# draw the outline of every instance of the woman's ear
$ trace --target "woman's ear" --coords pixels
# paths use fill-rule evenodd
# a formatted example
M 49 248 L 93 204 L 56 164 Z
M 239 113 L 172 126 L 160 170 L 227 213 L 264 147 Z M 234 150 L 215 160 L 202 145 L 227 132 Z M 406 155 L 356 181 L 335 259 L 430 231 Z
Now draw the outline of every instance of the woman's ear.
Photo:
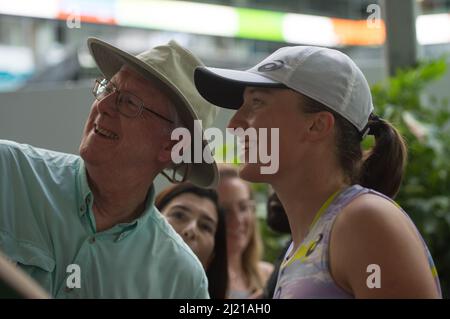
M 313 119 L 310 125 L 309 130 L 310 141 L 317 141 L 322 139 L 328 136 L 333 130 L 335 122 L 335 119 L 332 113 L 325 111 L 321 112 L 313 113 Z

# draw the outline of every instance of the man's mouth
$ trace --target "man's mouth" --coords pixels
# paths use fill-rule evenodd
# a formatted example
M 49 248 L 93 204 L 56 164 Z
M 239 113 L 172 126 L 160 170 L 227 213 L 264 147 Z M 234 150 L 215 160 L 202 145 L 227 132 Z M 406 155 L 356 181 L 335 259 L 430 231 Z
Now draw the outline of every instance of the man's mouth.
M 105 138 L 116 140 L 119 138 L 117 134 L 99 126 L 100 125 L 94 124 L 94 132 L 99 135 Z

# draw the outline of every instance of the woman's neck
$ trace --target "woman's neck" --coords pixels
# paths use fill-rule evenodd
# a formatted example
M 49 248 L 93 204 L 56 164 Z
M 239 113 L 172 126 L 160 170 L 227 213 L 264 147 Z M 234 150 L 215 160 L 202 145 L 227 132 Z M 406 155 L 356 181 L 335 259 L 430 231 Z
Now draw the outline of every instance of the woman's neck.
M 230 280 L 230 290 L 244 290 L 248 289 L 248 281 L 245 274 L 242 263 L 242 255 L 240 254 L 233 253 L 228 256 L 228 269 Z
M 229 270 L 237 274 L 239 273 L 243 273 L 242 261 L 242 257 L 240 253 L 239 254 L 235 253 L 232 253 L 228 255 L 228 264 Z
M 345 188 L 348 184 L 339 170 L 329 168 L 329 170 L 322 166 L 310 169 L 306 169 L 298 170 L 297 174 L 287 174 L 272 184 L 284 207 L 289 220 L 294 247 L 297 248 L 308 233 L 309 228 L 317 213 L 326 200 L 337 191 Z

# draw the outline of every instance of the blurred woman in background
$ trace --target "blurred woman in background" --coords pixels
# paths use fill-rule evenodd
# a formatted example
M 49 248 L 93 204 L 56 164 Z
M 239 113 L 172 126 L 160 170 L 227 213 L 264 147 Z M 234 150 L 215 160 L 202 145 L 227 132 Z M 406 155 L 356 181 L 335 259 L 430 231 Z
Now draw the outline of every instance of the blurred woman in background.
M 229 292 L 228 297 L 232 299 L 251 298 L 255 298 L 260 296 L 267 280 L 273 271 L 273 266 L 269 263 L 262 261 L 262 242 L 255 211 L 255 206 L 253 198 L 253 193 L 249 183 L 239 178 L 237 168 L 230 165 L 219 165 L 219 170 L 220 178 L 218 187 L 219 203 L 225 212 L 227 229 L 227 246 L 229 267 L 228 267 L 230 279 L 229 282 Z
M 205 269 L 209 284 L 209 294 L 212 299 L 225 299 L 227 295 L 228 274 L 225 219 L 223 211 L 219 208 L 216 190 L 200 188 L 190 183 L 183 183 L 171 186 L 164 190 L 156 197 L 155 204 L 175 230 L 184 240 L 189 246 L 199 259 Z

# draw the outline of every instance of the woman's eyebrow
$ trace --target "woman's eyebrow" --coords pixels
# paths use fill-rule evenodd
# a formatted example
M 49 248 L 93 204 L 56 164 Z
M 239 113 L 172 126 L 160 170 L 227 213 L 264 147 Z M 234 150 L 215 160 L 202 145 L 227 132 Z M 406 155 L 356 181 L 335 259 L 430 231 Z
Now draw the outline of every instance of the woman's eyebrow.
M 169 209 L 173 209 L 175 208 L 184 210 L 188 212 L 192 212 L 192 210 L 187 206 L 179 204 L 173 206 Z
M 201 212 L 201 218 L 208 221 L 209 222 L 213 223 L 215 226 L 218 222 L 218 220 L 216 220 L 210 217 L 207 213 L 203 212 Z
M 210 217 L 205 211 L 199 210 L 201 215 L 201 218 L 215 225 L 219 222 Z M 193 213 L 193 210 L 187 206 L 180 204 L 178 204 L 171 207 L 170 210 L 176 209 L 180 209 L 185 211 L 191 214 Z

